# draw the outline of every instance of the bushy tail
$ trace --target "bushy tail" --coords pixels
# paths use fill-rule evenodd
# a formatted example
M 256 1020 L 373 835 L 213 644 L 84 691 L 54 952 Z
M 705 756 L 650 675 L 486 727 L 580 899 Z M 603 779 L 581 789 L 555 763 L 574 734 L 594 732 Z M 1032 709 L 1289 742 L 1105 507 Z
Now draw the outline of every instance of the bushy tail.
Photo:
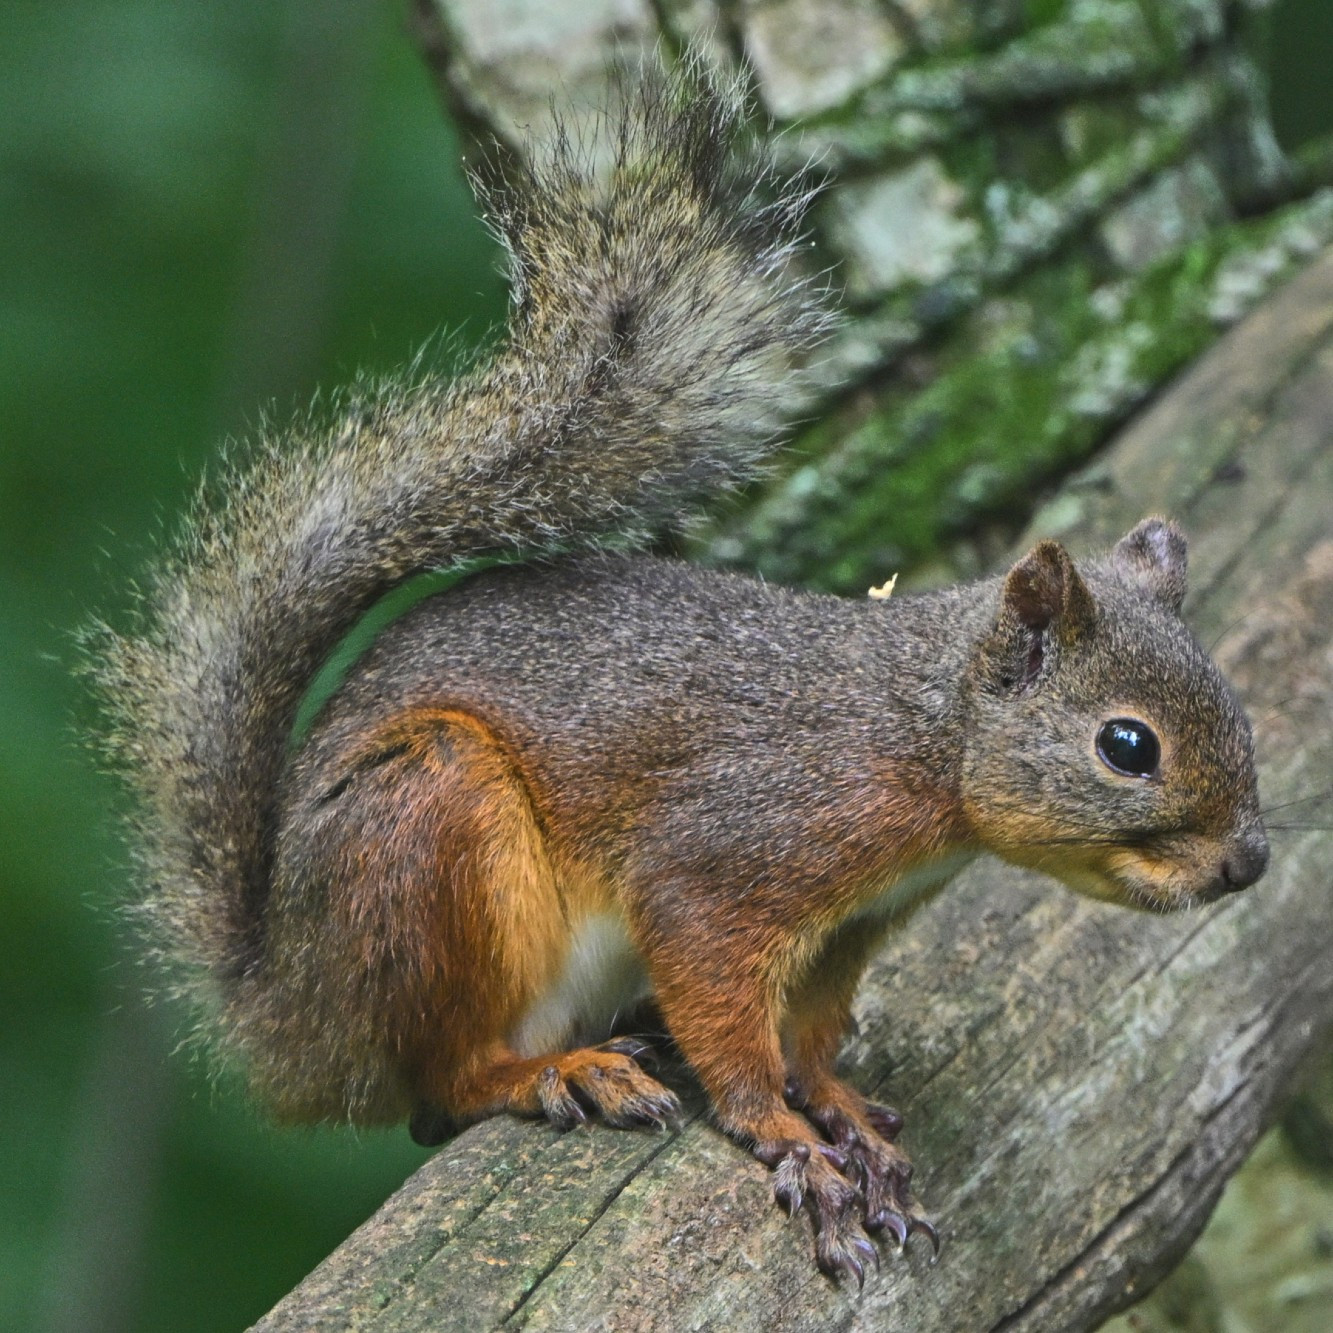
M 761 199 L 770 182 L 735 146 L 743 129 L 740 96 L 691 68 L 679 75 L 649 77 L 597 147 L 604 169 L 594 178 L 591 153 L 559 136 L 520 188 L 493 192 L 488 201 L 512 260 L 513 308 L 506 341 L 490 366 L 452 385 L 426 376 L 345 403 L 332 427 L 296 427 L 201 499 L 176 550 L 151 579 L 132 633 L 96 635 L 93 671 L 109 708 L 111 749 L 136 789 L 144 914 L 186 989 L 216 1013 L 259 966 L 275 839 L 276 791 L 297 706 L 316 672 L 343 635 L 380 596 L 409 576 L 494 551 L 578 546 L 677 516 L 696 497 L 748 478 L 774 437 L 783 385 L 825 322 L 819 298 L 787 271 L 801 199 L 789 193 Z

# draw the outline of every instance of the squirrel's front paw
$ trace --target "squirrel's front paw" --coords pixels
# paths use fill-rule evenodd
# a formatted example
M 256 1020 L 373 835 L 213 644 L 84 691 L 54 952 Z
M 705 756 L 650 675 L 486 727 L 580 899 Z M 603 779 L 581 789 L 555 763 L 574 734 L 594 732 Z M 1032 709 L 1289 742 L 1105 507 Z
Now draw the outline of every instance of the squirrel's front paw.
M 835 1147 L 792 1140 L 777 1140 L 757 1144 L 754 1149 L 755 1156 L 775 1171 L 774 1194 L 778 1203 L 791 1215 L 804 1205 L 809 1209 L 814 1224 L 816 1256 L 820 1269 L 831 1277 L 851 1276 L 863 1286 L 866 1263 L 872 1261 L 878 1266 L 878 1252 L 861 1225 L 861 1195 L 844 1173 L 848 1168 L 847 1158 Z
M 904 1124 L 901 1116 L 891 1108 L 864 1101 L 855 1094 L 840 1093 L 836 1084 L 822 1087 L 816 1096 L 808 1095 L 799 1081 L 789 1078 L 784 1094 L 790 1106 L 800 1109 L 809 1121 L 825 1135 L 844 1163 L 843 1173 L 858 1186 L 863 1204 L 864 1227 L 869 1233 L 890 1233 L 901 1251 L 913 1234 L 923 1234 L 930 1242 L 937 1257 L 941 1243 L 935 1225 L 914 1209 L 909 1191 L 913 1168 L 907 1156 L 893 1144 Z
M 858 1184 L 864 1201 L 865 1228 L 872 1233 L 886 1232 L 894 1237 L 900 1251 L 914 1233 L 927 1237 L 937 1257 L 941 1246 L 936 1226 L 914 1209 L 909 1191 L 913 1169 L 910 1160 L 892 1141 L 902 1129 L 902 1117 L 888 1108 L 867 1102 L 863 1116 L 854 1116 L 841 1108 L 805 1106 L 806 1116 L 828 1137 L 847 1162 L 846 1174 Z

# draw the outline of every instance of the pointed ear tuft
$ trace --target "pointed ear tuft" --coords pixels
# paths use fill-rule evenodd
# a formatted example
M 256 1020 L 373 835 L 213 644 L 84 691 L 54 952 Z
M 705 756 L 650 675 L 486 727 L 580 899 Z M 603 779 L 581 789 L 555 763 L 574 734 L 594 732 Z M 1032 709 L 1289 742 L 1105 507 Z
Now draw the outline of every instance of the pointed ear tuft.
M 1001 610 L 1010 614 L 1027 630 L 1037 633 L 1053 628 L 1060 642 L 1072 645 L 1095 627 L 1096 607 L 1092 596 L 1063 546 L 1052 540 L 1043 540 L 1011 568 L 1005 582 Z
M 1183 534 L 1175 524 L 1163 518 L 1154 517 L 1142 521 L 1116 545 L 1112 553 L 1112 563 L 1120 577 L 1179 614 L 1187 589 L 1187 542 Z

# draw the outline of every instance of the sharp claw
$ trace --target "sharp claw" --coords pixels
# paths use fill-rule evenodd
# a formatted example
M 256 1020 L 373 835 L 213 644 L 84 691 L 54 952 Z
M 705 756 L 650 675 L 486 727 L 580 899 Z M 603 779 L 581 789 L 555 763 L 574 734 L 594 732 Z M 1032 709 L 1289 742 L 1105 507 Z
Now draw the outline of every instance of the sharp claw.
M 587 1105 L 579 1094 L 583 1091 L 580 1087 L 567 1085 L 567 1110 L 573 1125 L 587 1125 L 590 1120 L 590 1112 L 596 1104 L 589 1096 Z
M 864 1237 L 857 1237 L 853 1243 L 858 1253 L 865 1255 L 868 1259 L 873 1260 L 876 1270 L 880 1270 L 880 1258 L 878 1248 Z
M 681 1113 L 681 1107 L 678 1099 L 672 1094 L 668 1092 L 663 1095 L 646 1098 L 636 1111 L 637 1115 L 646 1122 L 662 1130 L 668 1129 Z
M 788 1148 L 776 1161 L 776 1178 L 774 1184 L 774 1195 L 779 1204 L 785 1208 L 789 1215 L 793 1215 L 801 1208 L 805 1195 L 805 1168 L 809 1161 L 810 1154 L 808 1145 L 798 1144 Z
M 825 1274 L 836 1282 L 847 1276 L 855 1277 L 859 1289 L 864 1289 L 864 1266 L 854 1255 L 844 1252 L 834 1253 L 827 1250 L 816 1255 L 818 1265 Z
M 887 1208 L 879 1210 L 872 1218 L 867 1219 L 867 1225 L 876 1230 L 885 1230 L 892 1234 L 900 1251 L 905 1247 L 910 1232 L 907 1221 L 896 1211 Z
M 940 1238 L 936 1227 L 926 1218 L 913 1215 L 908 1218 L 908 1235 L 917 1233 L 924 1234 L 931 1244 L 933 1251 L 933 1258 L 938 1258 L 940 1251 Z

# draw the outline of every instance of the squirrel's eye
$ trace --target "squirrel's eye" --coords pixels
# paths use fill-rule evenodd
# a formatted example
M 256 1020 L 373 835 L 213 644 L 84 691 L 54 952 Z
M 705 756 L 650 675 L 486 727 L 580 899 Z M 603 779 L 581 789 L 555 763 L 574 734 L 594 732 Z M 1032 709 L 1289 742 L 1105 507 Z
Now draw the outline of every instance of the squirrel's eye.
M 1160 744 L 1154 732 L 1144 723 L 1133 719 L 1121 718 L 1106 722 L 1098 732 L 1096 743 L 1098 755 L 1113 771 L 1129 776 L 1146 777 L 1156 771 L 1160 757 Z

